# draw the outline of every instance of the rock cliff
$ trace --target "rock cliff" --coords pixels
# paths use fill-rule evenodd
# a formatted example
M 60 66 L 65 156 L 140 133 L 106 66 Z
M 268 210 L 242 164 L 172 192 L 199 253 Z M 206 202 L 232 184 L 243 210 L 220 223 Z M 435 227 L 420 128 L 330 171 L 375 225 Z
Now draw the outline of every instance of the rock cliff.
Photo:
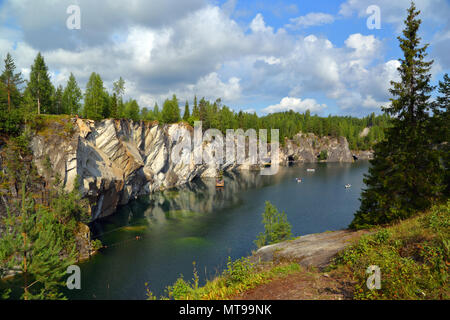
M 89 120 L 73 119 L 65 125 L 57 122 L 52 123 L 48 129 L 35 135 L 31 143 L 35 162 L 40 174 L 48 180 L 57 176 L 63 182 L 66 189 L 72 190 L 76 177 L 80 179 L 82 195 L 88 198 L 91 204 L 91 211 L 93 220 L 113 214 L 118 205 L 126 204 L 129 200 L 141 195 L 181 185 L 191 181 L 198 176 L 215 176 L 217 169 L 226 170 L 242 170 L 256 168 L 245 164 L 238 166 L 234 163 L 225 163 L 218 168 L 213 164 L 196 164 L 192 153 L 182 163 L 176 163 L 172 158 L 172 151 L 176 148 L 182 149 L 185 138 L 177 138 L 178 130 L 185 129 L 192 134 L 192 128 L 184 124 L 161 125 L 155 122 L 134 122 L 130 120 L 117 120 L 109 119 L 96 122 Z M 318 162 L 317 157 L 321 150 L 327 150 L 329 162 L 352 162 L 353 158 L 345 138 L 316 137 L 312 134 L 297 134 L 293 140 L 286 141 L 285 146 L 280 148 L 279 162 L 283 164 L 289 161 L 300 162 Z M 181 151 L 181 158 L 186 154 Z M 72 126 L 67 131 L 67 125 Z M 204 142 L 201 147 L 205 150 Z

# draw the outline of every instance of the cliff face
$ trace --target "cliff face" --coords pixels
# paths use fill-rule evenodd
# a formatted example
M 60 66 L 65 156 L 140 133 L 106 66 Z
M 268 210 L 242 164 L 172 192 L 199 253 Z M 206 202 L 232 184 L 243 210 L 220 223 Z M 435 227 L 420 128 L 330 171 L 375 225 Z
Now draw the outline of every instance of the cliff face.
M 319 138 L 311 133 L 306 134 L 302 133 L 298 133 L 292 140 L 287 140 L 284 148 L 281 149 L 280 156 L 282 161 L 288 161 L 308 163 L 318 161 L 318 156 L 321 151 L 327 151 L 327 162 L 353 162 L 353 157 L 347 141 L 345 137 L 334 138 L 332 137 L 325 137 Z
M 130 120 L 105 120 L 97 122 L 87 120 L 73 119 L 73 127 L 70 133 L 64 133 L 64 128 L 56 123 L 52 124 L 52 128 L 34 137 L 31 143 L 35 162 L 40 174 L 47 179 L 57 176 L 62 180 L 66 189 L 72 190 L 76 176 L 80 178 L 83 195 L 90 200 L 93 220 L 115 213 L 117 207 L 140 195 L 185 184 L 198 176 L 215 176 L 218 168 L 213 165 L 194 163 L 193 154 L 183 163 L 176 163 L 171 159 L 172 149 L 180 148 L 184 141 L 177 138 L 177 130 L 183 128 L 192 131 L 183 124 L 162 125 L 146 122 L 134 122 Z M 286 146 L 280 150 L 279 162 L 283 164 L 290 159 L 301 162 L 316 162 L 318 153 L 323 150 L 328 150 L 328 161 L 352 162 L 353 158 L 345 138 L 334 139 L 326 137 L 320 139 L 310 134 L 299 134 L 291 141 L 287 141 Z M 244 170 L 254 167 L 245 164 L 238 166 L 234 163 L 226 163 L 219 168 L 223 170 Z M 202 144 L 204 151 L 207 144 Z

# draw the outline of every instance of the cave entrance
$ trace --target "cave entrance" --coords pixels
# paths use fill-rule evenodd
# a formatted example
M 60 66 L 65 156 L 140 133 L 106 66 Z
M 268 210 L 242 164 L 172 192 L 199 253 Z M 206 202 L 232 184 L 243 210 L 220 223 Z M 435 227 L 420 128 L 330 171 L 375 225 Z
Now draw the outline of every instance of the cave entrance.
M 294 156 L 288 156 L 288 166 L 292 166 L 295 162 Z

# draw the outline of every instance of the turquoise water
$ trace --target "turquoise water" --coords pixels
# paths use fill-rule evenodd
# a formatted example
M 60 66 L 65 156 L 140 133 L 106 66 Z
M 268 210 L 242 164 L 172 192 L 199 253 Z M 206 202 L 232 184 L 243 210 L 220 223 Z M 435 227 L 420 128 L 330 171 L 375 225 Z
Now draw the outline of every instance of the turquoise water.
M 185 279 L 191 279 L 194 260 L 202 282 L 220 272 L 224 266 L 229 255 L 234 259 L 248 255 L 256 248 L 253 242 L 259 232 L 263 231 L 262 216 L 265 201 L 270 201 L 281 211 L 285 211 L 295 236 L 345 228 L 351 221 L 354 213 L 359 206 L 360 191 L 363 186 L 363 174 L 367 172 L 369 162 L 359 161 L 351 164 L 327 163 L 305 165 L 297 167 L 280 168 L 279 174 L 272 176 L 262 176 L 255 172 L 245 172 L 225 176 L 225 189 L 215 189 L 215 179 L 199 179 L 181 188 L 158 193 L 138 199 L 123 207 L 114 215 L 95 224 L 93 230 L 107 247 L 82 265 L 82 289 L 68 292 L 69 299 L 146 299 L 145 282 L 157 297 L 164 293 L 164 288 L 172 283 L 183 273 Z M 316 173 L 306 172 L 306 168 L 316 168 Z M 297 183 L 295 177 L 302 177 L 302 183 Z M 346 183 L 353 185 L 350 189 L 343 188 Z

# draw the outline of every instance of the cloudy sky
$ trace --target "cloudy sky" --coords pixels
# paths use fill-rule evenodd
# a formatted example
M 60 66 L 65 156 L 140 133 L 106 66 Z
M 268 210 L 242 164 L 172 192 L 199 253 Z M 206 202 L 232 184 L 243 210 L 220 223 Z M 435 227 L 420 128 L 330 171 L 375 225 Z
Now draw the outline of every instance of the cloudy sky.
M 213 100 L 220 97 L 225 104 L 236 110 L 256 111 L 259 115 L 291 109 L 302 112 L 308 109 L 320 115 L 337 114 L 362 116 L 374 111 L 379 112 L 381 106 L 389 101 L 389 81 L 397 78 L 398 59 L 401 55 L 396 37 L 400 34 L 409 0 L 338 0 L 334 1 L 244 0 L 215 1 L 211 0 L 129 0 L 125 1 L 59 0 L 0 0 L 0 54 L 2 61 L 8 51 L 12 54 L 18 67 L 27 78 L 34 58 L 39 50 L 43 54 L 51 73 L 53 84 L 64 85 L 72 71 L 83 89 L 92 71 L 101 75 L 108 89 L 112 89 L 112 82 L 122 76 L 126 82 L 126 96 L 136 98 L 142 107 L 150 107 L 175 93 L 183 101 L 192 101 L 195 95 Z M 442 75 L 450 70 L 450 0 L 415 0 L 423 21 L 421 35 L 430 44 L 429 57 L 435 60 L 432 72 L 434 82 L 442 79 Z M 369 29 L 367 9 L 371 4 L 380 7 L 381 29 Z M 66 11 L 70 5 L 78 5 L 81 12 L 79 29 L 67 29 L 67 21 L 72 14 Z

